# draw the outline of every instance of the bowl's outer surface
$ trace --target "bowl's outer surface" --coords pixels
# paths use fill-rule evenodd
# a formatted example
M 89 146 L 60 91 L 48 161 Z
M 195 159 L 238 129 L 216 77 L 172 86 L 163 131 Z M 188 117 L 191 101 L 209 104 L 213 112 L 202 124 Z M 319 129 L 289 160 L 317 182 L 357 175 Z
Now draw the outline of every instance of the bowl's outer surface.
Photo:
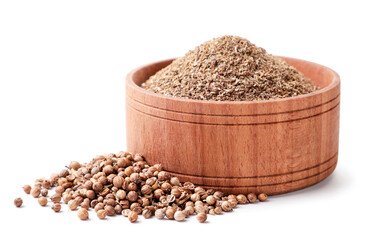
M 227 102 L 201 101 L 170 97 L 152 93 L 138 86 L 156 72 L 171 63 L 172 59 L 150 64 L 132 71 L 127 77 L 126 84 L 127 146 L 129 151 L 143 154 L 150 164 L 161 163 L 165 169 L 184 181 L 190 181 L 195 184 L 232 193 L 264 192 L 271 195 L 297 190 L 314 184 L 329 176 L 335 169 L 338 157 L 340 87 L 340 78 L 334 71 L 318 64 L 291 58 L 283 58 L 322 88 L 317 92 L 296 97 L 275 100 L 244 102 Z

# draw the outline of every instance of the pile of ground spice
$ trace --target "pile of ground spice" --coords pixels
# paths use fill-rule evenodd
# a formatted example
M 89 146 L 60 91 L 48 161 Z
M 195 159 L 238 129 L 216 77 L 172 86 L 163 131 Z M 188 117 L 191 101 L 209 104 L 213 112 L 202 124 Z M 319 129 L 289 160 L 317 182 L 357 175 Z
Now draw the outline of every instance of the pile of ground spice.
M 190 51 L 183 57 L 175 60 L 169 65 L 159 71 L 142 84 L 142 87 L 153 92 L 170 96 L 201 100 L 232 101 L 242 101 L 265 100 L 290 97 L 310 93 L 319 89 L 318 87 L 301 73 L 281 59 L 268 54 L 264 49 L 256 46 L 247 40 L 243 38 L 235 36 L 225 36 L 210 40 Z

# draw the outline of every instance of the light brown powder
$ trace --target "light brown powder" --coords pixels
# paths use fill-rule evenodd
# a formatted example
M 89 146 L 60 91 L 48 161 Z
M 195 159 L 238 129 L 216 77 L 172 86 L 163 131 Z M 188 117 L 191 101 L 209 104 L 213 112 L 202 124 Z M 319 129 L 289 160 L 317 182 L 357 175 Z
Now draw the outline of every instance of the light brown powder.
M 315 84 L 308 79 L 301 73 L 281 59 L 268 54 L 264 49 L 256 46 L 243 38 L 235 36 L 224 36 L 210 40 L 190 51 L 183 57 L 175 60 L 169 65 L 159 71 L 148 79 L 142 86 L 146 89 L 153 92 L 170 96 L 201 100 L 232 101 L 241 101 L 264 100 L 289 97 L 310 93 L 319 89 Z

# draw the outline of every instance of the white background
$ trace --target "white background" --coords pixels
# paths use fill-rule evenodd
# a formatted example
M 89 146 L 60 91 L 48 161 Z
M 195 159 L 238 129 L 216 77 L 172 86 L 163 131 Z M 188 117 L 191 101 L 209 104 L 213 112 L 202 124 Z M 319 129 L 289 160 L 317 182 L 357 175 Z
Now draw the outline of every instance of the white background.
M 370 102 L 371 85 L 370 10 L 365 1 L 306 1 L 222 1 L 134 1 L 33 1 L 0 1 L 0 104 L 1 210 L 0 239 L 7 239 L 125 239 L 155 238 L 170 239 L 218 239 L 222 238 L 265 239 L 269 238 L 288 239 L 328 239 L 345 238 L 370 239 L 371 190 L 370 185 Z M 138 224 L 130 224 L 126 218 L 119 216 L 100 222 L 92 211 L 90 221 L 82 222 L 64 206 L 62 213 L 56 214 L 48 207 L 42 209 L 32 197 L 24 194 L 21 188 L 24 184 L 32 184 L 34 179 L 58 172 L 73 159 L 87 163 L 94 155 L 125 150 L 125 106 L 124 83 L 125 75 L 135 67 L 154 61 L 180 56 L 207 40 L 227 34 L 244 37 L 273 54 L 310 60 L 330 67 L 340 74 L 342 81 L 339 166 L 329 178 L 310 188 L 270 198 L 269 202 L 237 207 L 232 213 L 209 217 L 207 224 L 198 224 L 194 216 L 183 223 L 140 218 Z M 24 207 L 16 209 L 12 200 L 19 195 L 24 199 Z

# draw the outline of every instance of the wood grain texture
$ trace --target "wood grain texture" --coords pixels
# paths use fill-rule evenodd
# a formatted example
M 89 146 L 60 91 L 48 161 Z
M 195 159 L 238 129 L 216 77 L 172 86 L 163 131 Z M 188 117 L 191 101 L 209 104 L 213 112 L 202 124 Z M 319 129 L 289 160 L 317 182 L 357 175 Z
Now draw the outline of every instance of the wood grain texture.
M 166 96 L 152 93 L 138 86 L 160 69 L 170 64 L 172 60 L 158 62 L 141 67 L 128 74 L 126 84 L 127 147 L 129 151 L 142 153 L 150 164 L 161 163 L 165 169 L 184 181 L 190 181 L 198 185 L 221 190 L 230 193 L 264 192 L 271 195 L 283 193 L 303 188 L 315 184 L 330 175 L 336 167 L 338 156 L 340 85 L 340 79 L 336 72 L 321 65 L 301 60 L 282 57 L 322 88 L 320 90 L 306 95 L 276 100 L 240 102 L 224 102 L 191 100 Z

